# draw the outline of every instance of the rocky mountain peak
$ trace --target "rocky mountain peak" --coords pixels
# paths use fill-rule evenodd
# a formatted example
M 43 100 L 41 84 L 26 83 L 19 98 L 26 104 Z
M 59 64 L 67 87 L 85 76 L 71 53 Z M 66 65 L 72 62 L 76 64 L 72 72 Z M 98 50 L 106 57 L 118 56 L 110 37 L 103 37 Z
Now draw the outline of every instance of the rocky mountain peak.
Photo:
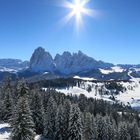
M 34 52 L 30 60 L 30 69 L 33 71 L 38 72 L 42 72 L 46 71 L 51 72 L 56 72 L 56 71 L 62 74 L 70 74 L 77 73 L 82 71 L 96 69 L 100 67 L 105 67 L 109 65 L 106 63 L 102 63 L 99 61 L 97 61 L 91 57 L 87 56 L 87 55 L 80 51 L 77 52 L 79 53 L 75 53 L 71 54 L 70 52 L 66 51 L 61 55 L 59 54 L 56 55 L 54 59 L 52 57 L 50 53 L 45 51 L 46 50 L 41 47 L 38 47 Z
M 54 66 L 53 59 L 50 53 L 45 51 L 45 49 L 41 47 L 38 47 L 34 52 L 30 60 L 30 68 L 32 71 L 39 72 L 47 71 L 51 72 L 53 71 L 55 67 Z

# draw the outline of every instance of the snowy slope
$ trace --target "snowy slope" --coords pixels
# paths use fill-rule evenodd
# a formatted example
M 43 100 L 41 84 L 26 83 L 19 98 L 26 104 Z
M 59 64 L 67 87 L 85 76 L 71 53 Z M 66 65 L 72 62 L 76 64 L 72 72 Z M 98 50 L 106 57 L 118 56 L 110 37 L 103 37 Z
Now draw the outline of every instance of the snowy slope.
M 106 96 L 102 95 L 102 96 L 98 94 L 97 95 L 95 90 L 94 90 L 89 93 L 89 92 L 84 89 L 82 89 L 76 86 L 72 87 L 64 89 L 56 89 L 56 91 L 63 93 L 67 95 L 74 95 L 72 96 L 77 95 L 79 96 L 80 94 L 84 94 L 86 97 L 91 98 L 89 97 L 99 99 L 103 99 L 107 101 L 112 102 L 112 100 L 111 100 Z
M 118 66 L 113 66 L 115 67 L 111 67 L 111 69 L 99 69 L 102 74 L 108 74 L 116 72 L 116 73 L 119 72 L 120 72 L 120 73 L 124 71 L 126 69 L 122 69 L 122 68 Z
M 115 93 L 115 91 L 107 89 L 104 82 L 92 82 L 92 78 L 81 78 L 77 76 L 74 77 L 74 78 L 83 80 L 80 84 L 79 86 L 78 82 L 76 86 L 72 86 L 63 88 L 58 89 L 60 88 L 55 89 L 59 92 L 61 92 L 67 95 L 69 94 L 74 95 L 78 95 L 83 94 L 88 97 L 92 97 L 93 98 L 106 100 L 112 102 L 114 102 L 114 100 L 109 99 L 114 96 L 116 102 L 121 102 L 126 105 L 131 105 L 133 107 L 140 107 L 140 78 L 135 78 L 131 76 L 131 72 L 133 71 L 129 71 L 128 74 L 131 78 L 131 80 L 126 82 L 122 81 L 118 82 L 116 82 L 117 84 L 122 86 L 125 90 L 121 91 L 119 91 L 119 94 L 113 94 L 113 96 L 112 97 L 112 93 Z M 89 89 L 90 87 L 90 91 L 88 91 Z M 100 92 L 102 89 L 102 93 Z M 107 91 L 107 95 L 106 93 Z
M 132 107 L 140 107 L 140 78 L 135 78 L 131 76 L 131 72 L 130 70 L 128 74 L 131 78 L 131 82 L 132 81 L 131 85 L 128 83 L 127 83 L 123 86 L 127 87 L 127 88 L 126 92 L 121 94 L 117 96 L 117 99 L 121 101 L 126 104 L 129 103 L 130 103 Z M 130 86 L 134 88 L 132 90 L 128 88 L 130 88 Z

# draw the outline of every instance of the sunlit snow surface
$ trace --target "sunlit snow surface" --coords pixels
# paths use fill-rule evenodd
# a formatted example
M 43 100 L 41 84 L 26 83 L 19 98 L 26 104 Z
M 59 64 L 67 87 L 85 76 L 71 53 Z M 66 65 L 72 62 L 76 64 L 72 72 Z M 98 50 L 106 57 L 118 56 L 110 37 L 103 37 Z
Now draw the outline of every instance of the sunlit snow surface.
M 87 97 L 90 98 L 90 97 L 98 99 L 102 99 L 107 101 L 114 102 L 110 98 L 111 95 L 98 95 L 100 94 L 96 92 L 95 86 L 98 85 L 98 89 L 100 88 L 104 88 L 102 89 L 106 91 L 109 90 L 105 88 L 104 83 L 99 83 L 101 82 L 95 83 L 94 83 L 90 80 L 93 78 L 81 78 L 77 76 L 73 77 L 76 78 L 84 80 L 89 80 L 87 81 L 83 81 L 79 88 L 78 84 L 77 86 L 62 88 L 61 89 L 57 88 L 56 90 L 59 92 L 61 92 L 67 95 L 78 95 L 83 94 Z M 140 107 L 140 78 L 135 78 L 131 76 L 131 72 L 130 70 L 128 74 L 131 78 L 130 82 L 118 82 L 126 88 L 126 91 L 122 92 L 121 91 L 118 95 L 114 95 L 116 101 L 121 102 L 126 105 L 131 105 L 133 107 Z M 87 91 L 87 89 L 89 85 L 92 87 L 90 92 Z
M 1 67 L 0 70 L 0 72 L 7 72 L 16 73 L 17 71 L 17 70 L 9 68 L 3 67 Z
M 126 104 L 129 103 L 130 103 L 132 107 L 140 107 L 140 78 L 133 78 L 131 75 L 131 70 L 128 74 L 131 78 L 132 83 L 131 84 L 129 83 L 123 83 L 122 81 L 122 83 L 126 88 L 127 86 L 127 91 L 124 93 L 119 93 L 121 94 L 117 96 L 117 99 L 121 101 Z M 135 88 L 132 89 L 134 90 L 131 90 L 129 89 L 130 85 Z
M 122 68 L 118 66 L 113 66 L 115 67 L 111 67 L 111 69 L 100 69 L 100 72 L 103 74 L 108 74 L 116 72 L 123 72 L 125 70 L 123 69 Z
M 109 96 L 103 95 L 99 95 L 96 91 L 95 87 L 98 85 L 98 89 L 102 88 L 100 87 L 104 88 L 104 90 L 106 90 L 108 89 L 105 89 L 104 84 L 105 83 L 99 83 L 101 82 L 95 83 L 90 82 L 90 80 L 88 81 L 82 82 L 79 88 L 78 84 L 77 86 L 75 86 L 67 88 L 59 89 L 55 89 L 59 92 L 61 92 L 67 95 L 74 95 L 72 96 L 76 95 L 80 96 L 78 95 L 83 94 L 87 97 L 89 98 L 102 99 L 110 102 L 114 102 L 113 101 L 109 99 Z M 92 87 L 90 92 L 87 91 L 87 89 L 90 85 Z M 87 78 L 86 78 L 84 79 L 89 79 Z
M 78 79 L 90 81 L 94 80 L 98 80 L 94 78 L 83 77 L 75 76 L 72 78 Z

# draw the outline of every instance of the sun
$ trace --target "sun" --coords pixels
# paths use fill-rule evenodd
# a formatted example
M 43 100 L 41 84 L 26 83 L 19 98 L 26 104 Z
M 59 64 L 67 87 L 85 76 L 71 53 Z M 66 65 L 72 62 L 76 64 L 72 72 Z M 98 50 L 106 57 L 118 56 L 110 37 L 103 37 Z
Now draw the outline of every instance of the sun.
M 82 14 L 83 12 L 84 14 L 84 9 L 85 11 L 84 6 L 80 1 L 81 0 L 75 0 L 75 4 L 72 4 L 74 5 L 70 7 L 72 10 L 73 15 L 75 15 L 77 19 L 80 19 Z
M 67 16 L 66 14 L 65 20 L 68 21 L 73 17 L 75 17 L 76 21 L 76 24 L 78 28 L 82 23 L 82 17 L 83 15 L 92 16 L 92 14 L 93 10 L 86 8 L 87 3 L 91 2 L 89 1 L 91 0 L 73 0 L 72 2 L 66 1 L 65 2 L 64 6 L 69 9 L 70 9 L 70 12 Z

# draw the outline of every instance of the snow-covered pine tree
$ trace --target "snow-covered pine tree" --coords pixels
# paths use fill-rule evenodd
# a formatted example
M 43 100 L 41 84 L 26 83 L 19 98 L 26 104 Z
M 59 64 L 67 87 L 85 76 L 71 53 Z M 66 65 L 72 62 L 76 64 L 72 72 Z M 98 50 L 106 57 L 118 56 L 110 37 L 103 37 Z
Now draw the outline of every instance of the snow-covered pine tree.
M 97 138 L 97 130 L 96 125 L 94 119 L 94 118 L 90 113 L 86 113 L 84 121 L 84 140 L 96 140 Z
M 2 102 L 2 106 L 3 118 L 5 121 L 10 121 L 12 115 L 13 107 L 13 101 L 11 93 L 7 91 L 8 92 L 5 92 L 4 98 Z
M 29 89 L 25 80 L 26 79 L 21 79 L 23 80 L 18 81 L 16 89 L 17 94 L 17 98 L 20 98 L 22 96 L 28 96 L 28 91 Z
M 69 131 L 69 124 L 70 114 L 71 106 L 71 102 L 68 100 L 67 99 L 64 103 L 63 107 L 64 111 L 64 140 L 68 139 Z
M 68 140 L 82 140 L 83 134 L 83 129 L 81 117 L 81 113 L 79 108 L 77 104 L 73 104 L 71 108 L 70 114 L 69 125 L 69 136 Z
M 120 125 L 119 123 L 118 134 L 118 140 L 131 140 L 131 137 L 129 133 L 128 132 L 127 125 L 125 123 L 121 123 Z
M 2 108 L 2 112 L 3 120 L 6 121 L 10 121 L 12 114 L 14 104 L 13 103 L 12 91 L 11 82 L 10 78 L 8 78 L 5 82 L 4 86 L 3 87 L 3 93 Z
M 56 128 L 56 119 L 57 109 L 57 105 L 54 99 L 52 98 L 54 97 L 50 97 L 48 101 L 47 106 L 45 109 L 45 118 L 44 127 L 45 125 L 44 130 L 44 136 L 48 138 L 54 139 L 55 138 Z
M 136 140 L 140 139 L 140 131 L 138 127 L 138 125 L 135 121 L 132 123 L 127 125 L 128 133 L 130 134 L 131 138 L 131 140 Z
M 11 139 L 14 140 L 34 140 L 35 133 L 34 132 L 34 124 L 31 116 L 31 112 L 26 97 L 23 96 L 18 99 L 17 107 L 16 107 L 14 112 L 12 124 L 12 128 Z
M 97 133 L 97 140 L 105 140 L 103 139 L 106 132 L 105 129 L 105 125 L 106 125 L 105 121 L 102 116 L 98 115 L 96 117 Z
M 57 110 L 56 121 L 56 130 L 55 139 L 58 140 L 64 140 L 65 136 L 65 116 L 64 112 L 65 114 L 63 106 L 61 105 L 60 104 Z
M 24 82 L 23 85 L 22 83 L 20 87 L 19 85 L 19 89 L 18 89 L 20 93 L 19 94 L 18 102 L 15 107 L 14 110 L 12 118 L 12 122 L 11 124 L 12 128 L 11 137 L 12 140 L 34 140 L 35 133 L 34 132 L 34 125 L 31 112 L 29 105 L 27 96 L 28 92 L 28 88 Z
M 117 134 L 116 132 L 115 125 L 115 121 L 114 123 L 112 122 L 111 121 L 109 116 L 105 116 L 104 119 L 105 119 L 104 132 L 105 132 L 103 137 L 104 137 L 105 140 L 114 140 L 115 139 Z
M 93 140 L 97 140 L 97 124 L 96 124 L 94 115 L 92 113 L 92 134 L 91 132 L 92 138 Z
M 39 93 L 35 91 L 33 94 L 31 104 L 32 117 L 35 125 L 35 130 L 37 134 L 43 134 L 44 128 L 44 108 L 42 102 L 41 97 Z

